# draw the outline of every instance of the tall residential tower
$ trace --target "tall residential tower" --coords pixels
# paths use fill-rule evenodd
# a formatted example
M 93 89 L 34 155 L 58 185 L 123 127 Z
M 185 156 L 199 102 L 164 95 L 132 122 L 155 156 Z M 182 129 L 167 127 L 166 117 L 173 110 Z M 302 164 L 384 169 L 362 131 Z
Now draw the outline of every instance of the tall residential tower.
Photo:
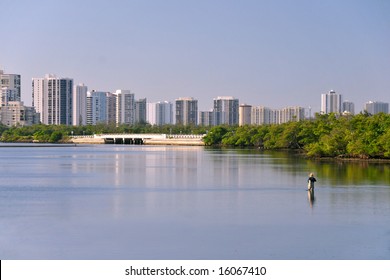
M 21 101 L 21 76 L 18 74 L 8 74 L 4 73 L 4 71 L 0 69 L 0 107 L 7 104 L 10 101 Z
M 116 96 L 116 121 L 117 125 L 122 124 L 134 124 L 135 122 L 135 103 L 134 94 L 133 92 L 132 94 L 130 90 L 118 90 L 114 93 Z
M 198 101 L 191 97 L 183 97 L 185 98 L 180 98 L 175 100 L 176 108 L 176 124 L 186 125 L 191 124 L 197 125 L 198 117 Z
M 87 96 L 88 88 L 85 84 L 74 85 L 73 98 L 73 125 L 77 126 L 78 125 L 86 125 L 87 123 Z
M 370 114 L 376 114 L 382 112 L 388 114 L 389 112 L 389 103 L 382 102 L 378 101 L 372 102 L 374 101 L 370 101 L 366 103 L 365 102 L 364 109 L 366 111 Z
M 246 125 L 250 125 L 251 123 L 251 114 L 252 106 L 250 105 L 245 104 L 241 104 L 239 107 L 239 125 L 241 126 Z
M 214 99 L 214 109 L 215 125 L 225 124 L 232 125 L 237 125 L 239 122 L 239 100 L 231 96 L 220 96 Z
M 335 94 L 337 93 L 333 90 L 329 91 L 331 92 L 325 94 L 321 94 L 321 113 L 324 114 L 334 113 L 341 114 L 342 112 L 342 102 L 341 104 L 342 96 L 339 94 Z
M 147 115 L 147 100 L 148 99 L 145 98 L 135 101 L 135 122 L 138 123 L 146 123 Z
M 73 102 L 73 79 L 67 78 L 58 78 L 54 75 L 46 75 L 45 78 L 32 78 L 32 104 L 40 115 L 40 121 L 44 124 L 56 124 L 73 125 L 73 120 L 72 116 L 73 112 L 72 108 Z
M 87 92 L 87 103 L 86 101 L 87 107 L 87 118 L 86 123 L 90 125 L 95 125 L 99 123 L 108 123 L 107 110 L 108 106 L 107 105 L 107 93 L 105 92 L 97 91 Z

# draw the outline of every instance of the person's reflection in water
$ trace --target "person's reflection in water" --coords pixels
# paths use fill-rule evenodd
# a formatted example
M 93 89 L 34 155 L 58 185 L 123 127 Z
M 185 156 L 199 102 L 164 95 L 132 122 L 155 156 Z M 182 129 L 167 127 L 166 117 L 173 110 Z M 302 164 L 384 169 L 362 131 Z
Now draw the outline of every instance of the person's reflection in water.
M 313 187 L 312 189 L 310 189 L 306 192 L 308 192 L 308 199 L 311 207 L 313 207 L 315 202 L 314 189 Z
M 308 185 L 308 197 L 310 204 L 311 207 L 313 207 L 315 199 L 314 192 L 314 183 L 317 181 L 313 173 L 310 173 L 308 180 L 307 179 Z

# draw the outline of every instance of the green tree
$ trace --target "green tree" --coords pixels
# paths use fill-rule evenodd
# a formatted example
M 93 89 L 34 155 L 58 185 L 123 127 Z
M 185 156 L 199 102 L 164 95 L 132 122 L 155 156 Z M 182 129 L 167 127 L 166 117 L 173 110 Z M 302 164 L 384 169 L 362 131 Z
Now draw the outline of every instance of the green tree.
M 210 130 L 207 134 L 203 139 L 206 145 L 220 145 L 222 142 L 223 137 L 227 134 L 228 130 L 228 127 L 226 126 L 216 126 L 210 129 Z
M 269 132 L 269 126 L 267 125 L 260 125 L 262 126 L 255 127 L 255 134 L 252 136 L 251 141 L 253 145 L 260 148 L 264 148 L 264 143 L 266 136 Z
M 62 141 L 63 133 L 61 131 L 55 131 L 50 135 L 49 142 L 52 143 L 58 143 L 61 139 Z
M 264 140 L 264 148 L 267 149 L 279 149 L 284 148 L 283 141 L 281 141 L 281 135 L 283 131 L 283 126 L 274 124 L 269 126 L 269 130 L 267 134 L 265 135 Z

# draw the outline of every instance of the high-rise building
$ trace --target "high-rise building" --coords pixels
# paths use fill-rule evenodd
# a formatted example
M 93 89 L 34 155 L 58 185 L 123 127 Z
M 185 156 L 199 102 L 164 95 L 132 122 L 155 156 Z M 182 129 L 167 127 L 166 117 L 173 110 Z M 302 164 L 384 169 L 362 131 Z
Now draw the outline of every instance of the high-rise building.
M 73 95 L 73 125 L 77 126 L 80 125 L 86 125 L 87 123 L 87 96 L 88 88 L 85 84 L 79 84 L 74 86 Z
M 152 125 L 159 125 L 172 124 L 174 123 L 173 116 L 173 106 L 172 102 L 164 101 L 165 102 L 161 102 L 147 103 L 147 122 Z
M 8 74 L 4 73 L 4 71 L 0 69 L 0 107 L 7 104 L 10 101 L 21 101 L 21 76 L 17 74 Z
M 144 99 L 140 99 L 135 102 L 135 122 L 138 123 L 146 123 L 147 108 L 146 103 L 147 105 L 146 98 L 142 98 Z
M 294 121 L 301 121 L 305 119 L 305 109 L 302 107 L 297 106 L 295 107 L 287 107 L 280 110 L 279 111 L 280 116 L 279 121 L 279 123 L 284 123 Z
M 114 94 L 110 92 L 108 92 L 106 93 L 107 115 L 107 123 L 110 124 L 115 124 L 116 122 L 116 112 L 117 96 Z
M 253 106 L 251 109 L 251 124 L 255 125 L 259 125 L 275 123 L 274 120 L 275 122 L 273 115 L 274 115 L 274 111 L 267 107 L 261 106 Z
M 95 125 L 99 123 L 107 123 L 107 107 L 107 92 L 93 91 L 87 93 L 87 124 L 91 125 Z
M 214 112 L 212 111 L 203 111 L 199 112 L 199 119 L 198 124 L 202 126 L 214 126 L 214 119 L 215 121 Z
M 197 125 L 198 111 L 198 100 L 195 99 L 191 97 L 183 97 L 185 98 L 180 98 L 175 100 L 176 108 L 176 124 L 186 125 L 191 124 Z
M 233 97 L 229 96 L 220 96 L 214 99 L 214 109 L 215 125 L 227 124 L 230 125 L 237 125 L 239 122 L 239 100 Z
M 337 93 L 333 90 L 329 91 L 331 92 L 325 94 L 321 94 L 321 113 L 323 114 L 327 114 L 332 113 L 341 114 L 342 106 L 341 105 L 342 96 L 339 94 L 335 94 Z
M 2 106 L 0 110 L 0 119 L 3 124 L 10 127 L 18 125 L 23 126 L 27 126 L 39 123 L 39 114 L 35 111 L 34 107 L 27 106 L 26 107 L 22 101 L 9 101 L 6 105 Z
M 134 124 L 135 122 L 135 105 L 134 94 L 129 90 L 118 90 L 113 94 L 115 94 L 117 98 L 116 105 L 116 121 L 117 125 L 122 124 Z
M 171 102 L 165 101 L 163 102 L 157 102 L 156 105 L 156 124 L 158 125 L 173 124 L 173 105 Z
M 0 90 L 0 108 L 3 106 L 5 106 L 9 103 L 7 102 L 11 102 L 13 98 L 16 94 L 16 91 L 17 90 L 6 87 L 1 87 Z
M 281 122 L 281 110 L 279 109 L 271 109 L 270 112 L 270 124 L 280 124 Z
M 378 101 L 372 102 L 374 101 L 370 101 L 366 103 L 365 104 L 364 109 L 367 113 L 372 114 L 376 114 L 382 112 L 388 114 L 389 112 L 389 103 L 382 102 Z
M 43 124 L 56 124 L 73 125 L 73 111 L 72 107 L 73 103 L 73 79 L 67 78 L 58 78 L 54 75 L 46 75 L 45 78 L 32 78 L 32 105 L 40 115 L 40 119 Z
M 247 125 L 251 124 L 251 112 L 252 106 L 250 105 L 245 104 L 241 104 L 239 107 L 239 124 L 240 126 Z
M 147 103 L 147 123 L 151 124 L 152 125 L 156 125 L 156 117 L 157 119 L 156 112 L 156 103 Z
M 305 108 L 297 106 L 295 107 L 286 107 L 282 109 L 271 109 L 267 107 L 261 106 L 256 106 L 252 107 L 251 114 L 251 124 L 257 125 L 270 124 L 279 124 L 294 121 L 301 121 L 305 119 Z
M 354 103 L 349 101 L 343 101 L 342 106 L 342 113 L 345 114 L 350 114 L 354 115 L 355 114 Z

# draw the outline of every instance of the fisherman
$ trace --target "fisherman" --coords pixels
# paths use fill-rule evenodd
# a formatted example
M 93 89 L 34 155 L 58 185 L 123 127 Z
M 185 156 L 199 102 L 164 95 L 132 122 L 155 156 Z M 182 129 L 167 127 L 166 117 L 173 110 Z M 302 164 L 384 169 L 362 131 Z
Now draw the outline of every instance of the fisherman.
M 318 181 L 315 179 L 317 178 L 315 178 L 313 173 L 310 173 L 309 177 L 307 181 L 308 181 L 308 191 L 314 191 L 314 182 Z

